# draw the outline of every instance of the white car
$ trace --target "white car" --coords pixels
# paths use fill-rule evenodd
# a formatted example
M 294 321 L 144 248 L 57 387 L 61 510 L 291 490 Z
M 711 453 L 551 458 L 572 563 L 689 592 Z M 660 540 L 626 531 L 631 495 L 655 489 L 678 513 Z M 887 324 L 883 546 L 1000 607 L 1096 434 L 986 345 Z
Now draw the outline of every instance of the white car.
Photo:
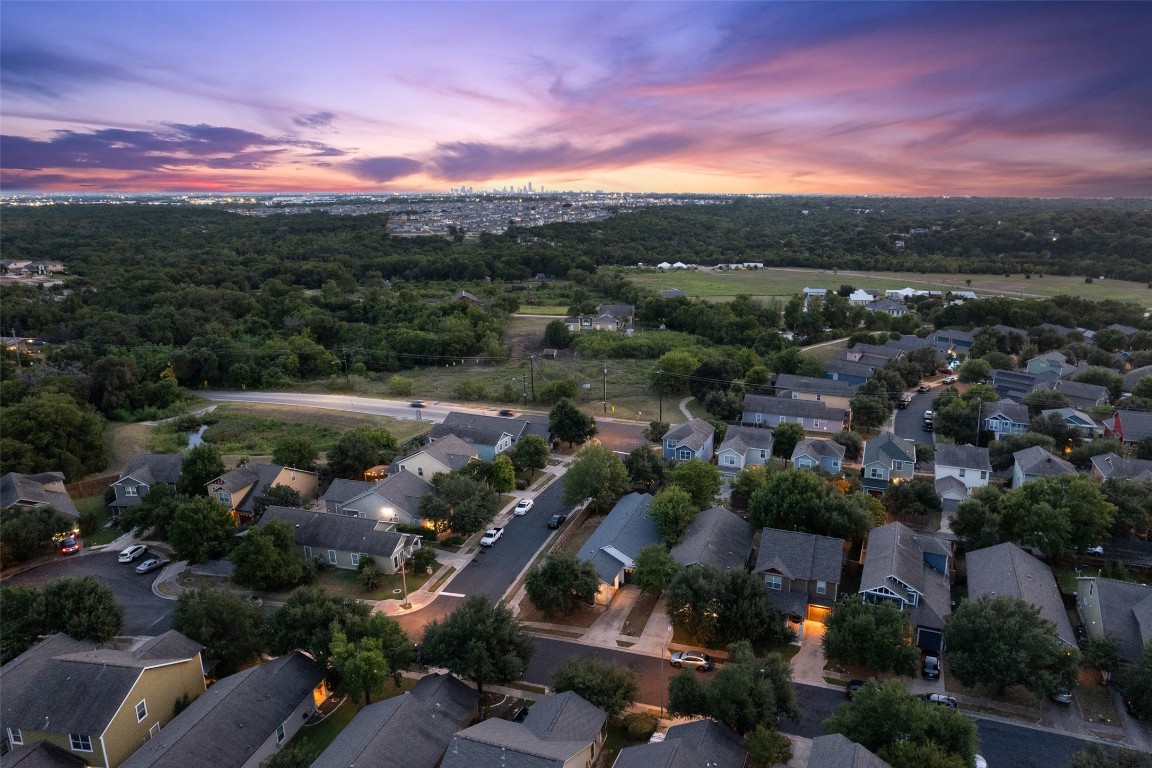
M 147 546 L 142 544 L 137 544 L 128 547 L 119 553 L 118 560 L 121 563 L 130 563 L 142 555 L 147 551 Z
M 533 500 L 529 499 L 521 499 L 516 505 L 514 511 L 514 515 L 519 516 L 525 515 L 533 506 L 534 504 Z

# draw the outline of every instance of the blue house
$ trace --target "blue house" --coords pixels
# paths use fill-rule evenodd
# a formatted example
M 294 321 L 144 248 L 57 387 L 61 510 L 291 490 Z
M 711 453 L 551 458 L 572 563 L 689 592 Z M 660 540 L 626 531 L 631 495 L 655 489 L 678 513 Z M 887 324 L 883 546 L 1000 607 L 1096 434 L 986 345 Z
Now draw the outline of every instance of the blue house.
M 711 461 L 714 450 L 715 427 L 702 419 L 694 418 L 687 422 L 673 427 L 665 434 L 663 442 L 663 458 L 679 461 L 688 461 L 694 459 Z
M 631 493 L 620 499 L 577 553 L 578 560 L 593 563 L 600 580 L 600 587 L 595 600 L 598 605 L 608 605 L 618 589 L 625 583 L 634 566 L 634 561 L 644 547 L 661 542 L 662 538 L 654 518 L 648 512 L 653 498 L 650 494 Z
M 833 474 L 839 473 L 843 467 L 845 452 L 845 447 L 832 441 L 814 438 L 805 438 L 797 443 L 791 456 L 791 462 L 794 468 L 799 469 L 820 467 Z

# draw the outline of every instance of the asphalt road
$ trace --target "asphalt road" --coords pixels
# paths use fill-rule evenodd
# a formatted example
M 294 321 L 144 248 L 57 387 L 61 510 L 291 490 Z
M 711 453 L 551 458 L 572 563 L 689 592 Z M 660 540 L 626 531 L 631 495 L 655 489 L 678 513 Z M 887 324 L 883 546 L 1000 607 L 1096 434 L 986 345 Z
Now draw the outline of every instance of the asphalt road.
M 927 393 L 914 393 L 910 404 L 904 409 L 899 409 L 895 412 L 894 433 L 899 437 L 930 445 L 933 445 L 933 434 L 923 429 L 923 415 L 925 411 L 933 409 L 933 402 L 938 395 L 939 388 L 935 388 Z
M 138 636 L 155 636 L 171 629 L 175 602 L 158 597 L 150 589 L 159 571 L 144 575 L 135 573 L 135 567 L 146 555 L 131 564 L 122 564 L 117 561 L 118 551 L 100 551 L 59 558 L 28 571 L 4 579 L 3 586 L 24 585 L 40 586 L 63 577 L 90 575 L 100 583 L 112 589 L 116 602 L 124 608 L 124 634 Z

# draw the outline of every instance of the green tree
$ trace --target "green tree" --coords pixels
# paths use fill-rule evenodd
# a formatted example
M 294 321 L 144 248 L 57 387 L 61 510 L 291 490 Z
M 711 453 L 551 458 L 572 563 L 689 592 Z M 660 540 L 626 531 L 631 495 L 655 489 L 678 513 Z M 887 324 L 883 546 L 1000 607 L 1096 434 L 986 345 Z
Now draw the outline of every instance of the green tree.
M 832 441 L 845 447 L 845 458 L 850 461 L 857 461 L 862 454 L 864 445 L 863 438 L 858 434 L 851 431 L 843 430 L 832 437 Z
M 272 462 L 277 465 L 309 471 L 315 471 L 318 454 L 318 450 L 312 439 L 305 435 L 299 434 L 290 434 L 281 437 L 273 443 Z
M 995 545 L 1004 541 L 1001 533 L 1002 515 L 1000 504 L 1005 494 L 995 485 L 976 489 L 971 496 L 960 504 L 952 518 L 952 529 L 954 533 L 964 539 L 969 551 Z
M 1057 637 L 1055 624 L 1040 615 L 1039 609 L 1020 599 L 1002 595 L 994 597 L 984 596 L 962 602 L 946 621 L 944 634 L 952 674 L 966 685 L 987 685 L 1001 695 L 1009 686 L 1020 684 L 1037 693 L 1049 694 L 1068 689 L 1074 684 L 1080 661 L 1079 650 L 1064 645 Z
M 322 751 L 319 746 L 310 742 L 292 741 L 288 745 L 265 760 L 260 764 L 260 768 L 310 768 Z
M 565 398 L 560 400 L 551 410 L 549 418 L 549 427 L 551 434 L 558 439 L 571 445 L 583 444 L 596 434 L 596 427 L 594 418 L 581 412 L 571 400 Z
M 668 471 L 667 477 L 670 484 L 685 490 L 698 511 L 712 506 L 722 484 L 722 479 L 719 469 L 714 465 L 699 459 L 678 463 Z
M 702 716 L 714 718 L 742 735 L 752 732 L 758 725 L 773 729 L 780 715 L 798 719 L 799 715 L 792 684 L 790 665 L 776 653 L 757 658 L 750 644 L 744 641 L 730 644 L 728 662 L 716 672 L 710 683 L 701 682 L 696 674 L 686 670 L 674 676 L 669 685 L 669 713 L 675 716 Z
M 790 740 L 782 734 L 763 725 L 758 725 L 745 736 L 744 748 L 748 755 L 752 768 L 770 768 L 778 764 L 786 764 L 791 761 L 793 756 Z
M 1152 754 L 1114 747 L 1107 747 L 1090 743 L 1073 755 L 1067 768 L 1152 768 Z
M 56 540 L 72 531 L 76 522 L 51 507 L 30 507 L 16 506 L 5 511 L 0 519 L 0 560 L 4 565 L 27 560 L 50 551 L 54 547 Z
M 568 615 L 574 612 L 583 604 L 593 604 L 600 587 L 600 580 L 593 563 L 580 561 L 573 552 L 555 551 L 548 555 L 540 566 L 530 571 L 525 581 L 526 593 L 533 605 L 550 621 L 556 614 Z
M 173 628 L 206 647 L 205 656 L 220 660 L 219 675 L 227 675 L 245 667 L 263 651 L 266 640 L 264 628 L 265 611 L 258 603 L 226 590 L 196 589 L 183 591 L 178 597 L 173 617 Z
M 3 437 L 1 455 L 4 472 L 36 473 L 47 471 L 62 471 L 68 481 L 77 480 L 88 474 L 102 470 L 107 466 L 104 438 L 105 419 L 89 407 L 79 404 L 66 394 L 48 391 L 34 393 L 13 404 L 6 404 L 0 411 L 0 433 Z
M 957 373 L 959 381 L 972 384 L 982 382 L 990 377 L 992 367 L 986 360 L 980 359 L 970 359 L 960 366 Z
M 824 618 L 825 631 L 822 642 L 824 655 L 828 661 L 841 666 L 863 666 L 880 673 L 890 673 L 907 676 L 915 675 L 919 657 L 912 635 L 912 630 L 903 613 L 890 603 L 870 604 L 863 602 L 858 595 L 848 595 L 840 600 L 833 611 Z
M 665 547 L 659 544 L 653 544 L 643 547 L 634 562 L 634 568 L 632 576 L 632 583 L 642 592 L 657 597 L 665 591 L 675 579 L 682 568 L 671 556 Z
M 614 501 L 628 491 L 629 484 L 627 471 L 619 457 L 609 448 L 599 445 L 590 445 L 582 448 L 570 465 L 562 480 L 564 488 L 563 499 L 566 504 L 576 504 L 587 498 L 592 498 L 597 505 L 604 506 Z
M 698 566 L 680 571 L 669 586 L 666 597 L 669 617 L 673 625 L 693 637 L 699 645 L 708 646 L 718 634 L 720 601 L 719 594 L 720 572 L 711 566 Z
M 1032 432 L 1027 432 L 1021 434 L 1011 435 L 994 441 L 989 444 L 989 458 L 992 469 L 996 471 L 1003 471 L 1012 467 L 1014 460 L 1013 455 L 1017 452 L 1033 446 L 1039 446 L 1050 452 L 1054 447 L 1054 442 L 1050 436 Z
M 384 576 L 374 557 L 361 556 L 357 569 L 357 579 L 364 590 L 369 592 L 378 588 Z
M 1116 507 L 1105 500 L 1098 482 L 1089 477 L 1081 475 L 1066 475 L 1058 477 L 1041 477 L 1009 492 L 1000 503 L 1002 540 L 1037 547 L 1050 559 L 1057 560 L 1074 550 L 1082 550 L 1098 544 L 1105 539 L 1112 525 Z
M 363 695 L 365 705 L 370 704 L 372 691 L 379 689 L 388 678 L 391 672 L 380 639 L 371 637 L 365 637 L 356 642 L 351 642 L 343 631 L 333 628 L 330 650 L 330 661 L 332 669 L 337 678 L 337 691 L 353 698 Z
M 476 683 L 478 692 L 483 693 L 485 685 L 506 683 L 521 679 L 528 664 L 535 652 L 534 640 L 517 621 L 509 608 L 501 604 L 494 604 L 482 593 L 467 598 L 463 605 L 441 620 L 434 620 L 426 626 L 423 643 L 424 662 L 441 667 Z
M 1152 718 L 1152 642 L 1145 644 L 1138 662 L 1125 670 L 1121 679 L 1124 686 L 1125 697 L 1130 707 L 1141 717 L 1145 719 Z
M 1110 538 L 1126 538 L 1134 534 L 1145 538 L 1152 529 L 1152 481 L 1137 481 L 1120 478 L 1110 478 L 1101 485 L 1101 490 L 1108 502 L 1116 506 L 1116 511 Z
M 544 335 L 544 343 L 549 347 L 560 349 L 566 349 L 571 345 L 572 339 L 572 334 L 562 320 L 552 320 L 545 326 Z
M 43 607 L 46 633 L 61 631 L 76 639 L 89 639 L 98 643 L 106 642 L 121 632 L 123 624 L 124 609 L 116 603 L 111 589 L 99 583 L 93 576 L 65 577 L 49 583 L 43 589 Z
M 517 471 L 523 471 L 529 469 L 542 469 L 547 466 L 550 451 L 547 443 L 542 437 L 535 435 L 530 435 L 522 438 L 517 442 L 512 454 L 512 460 Z
M 674 349 L 662 355 L 649 371 L 649 386 L 655 392 L 665 395 L 687 392 L 689 377 L 699 366 L 700 362 L 698 358 L 686 350 Z
M 497 493 L 509 493 L 515 490 L 515 469 L 511 458 L 503 454 L 495 457 L 491 464 L 489 484 L 493 491 Z
M 624 464 L 632 483 L 642 485 L 649 490 L 664 483 L 666 472 L 666 464 L 659 454 L 647 445 L 640 445 L 635 448 L 625 457 Z
M 779 529 L 808 531 L 809 513 L 823 505 L 826 494 L 824 481 L 817 473 L 804 471 L 785 471 L 769 475 L 761 488 L 754 492 L 749 501 L 749 519 L 756 528 L 770 527 Z
M 37 642 L 40 635 L 45 634 L 44 601 L 42 593 L 32 586 L 13 586 L 0 589 L 0 616 L 4 617 L 0 625 L 0 663 L 6 663 L 29 648 Z
M 886 422 L 892 412 L 892 406 L 890 400 L 886 397 L 880 397 L 863 394 L 859 394 L 850 401 L 853 426 L 858 429 L 868 431 L 875 431 Z
M 671 427 L 670 423 L 663 421 L 651 421 L 645 429 L 643 433 L 645 439 L 653 443 L 661 444 L 664 436 Z
M 187 496 L 207 496 L 207 484 L 224 474 L 226 470 L 219 450 L 215 445 L 208 443 L 202 443 L 189 451 L 181 462 L 181 472 L 177 482 L 177 493 Z
M 389 463 L 395 455 L 397 446 L 394 436 L 387 429 L 365 425 L 361 425 L 345 432 L 328 453 L 328 472 L 335 478 L 362 480 L 367 469 L 382 464 Z
M 1082 652 L 1085 664 L 1091 668 L 1101 673 L 1102 681 L 1107 685 L 1113 673 L 1122 667 L 1125 661 L 1120 652 L 1119 641 L 1114 635 L 1106 634 L 1101 636 L 1090 638 L 1081 645 Z
M 420 517 L 434 522 L 438 530 L 448 529 L 465 536 L 484 529 L 494 519 L 499 508 L 499 495 L 484 483 L 458 473 L 440 474 L 433 477 L 432 483 L 439 492 L 435 494 L 427 494 L 420 500 Z
M 229 510 L 224 504 L 204 496 L 177 498 L 168 533 L 168 538 L 178 559 L 196 563 L 221 557 L 226 553 L 228 545 L 237 528 Z
M 656 494 L 649 508 L 649 514 L 655 519 L 659 531 L 667 546 L 674 546 L 699 512 L 699 508 L 694 503 L 688 492 L 679 486 L 673 485 Z
M 294 586 L 303 580 L 307 572 L 304 561 L 295 554 L 295 533 L 291 525 L 284 521 L 272 520 L 262 526 L 250 528 L 229 558 L 234 565 L 232 580 L 237 584 L 255 589 L 268 590 Z
M 142 497 L 137 505 L 124 509 L 116 521 L 121 530 L 132 531 L 141 536 L 150 529 L 154 529 L 153 535 L 157 538 L 166 539 L 172 516 L 172 510 L 176 500 L 176 491 L 169 485 L 162 483 L 155 483 L 147 494 Z
M 305 501 L 301 493 L 290 486 L 282 484 L 275 484 L 268 487 L 258 496 L 254 499 L 253 506 L 254 515 L 258 519 L 271 506 L 277 506 L 293 508 L 303 508 Z
M 803 428 L 800 424 L 782 423 L 773 428 L 773 455 L 789 459 L 796 446 L 805 436 Z
M 632 669 L 591 657 L 585 658 L 573 656 L 566 659 L 552 674 L 551 686 L 555 692 L 573 691 L 595 706 L 604 711 L 610 720 L 615 720 L 636 701 L 639 691 L 636 675 Z
M 412 395 L 413 391 L 413 381 L 409 378 L 396 374 L 389 379 L 387 386 L 388 394 L 394 397 L 408 397 Z
M 932 514 L 938 514 L 942 512 L 942 502 L 935 490 L 934 481 L 928 477 L 915 477 L 910 482 L 897 484 L 889 488 L 885 495 L 882 504 L 890 515 L 917 515 L 924 516 Z

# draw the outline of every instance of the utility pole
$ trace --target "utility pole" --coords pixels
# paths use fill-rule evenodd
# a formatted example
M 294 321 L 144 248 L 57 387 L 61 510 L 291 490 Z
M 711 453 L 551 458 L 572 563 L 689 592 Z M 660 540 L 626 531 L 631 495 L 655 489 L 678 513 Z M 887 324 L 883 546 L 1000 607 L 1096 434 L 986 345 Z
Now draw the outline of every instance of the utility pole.
M 662 378 L 663 372 L 658 370 L 657 373 L 659 405 L 659 412 L 658 421 L 662 422 L 662 400 L 663 396 L 662 387 Z
M 534 383 L 534 366 L 535 356 L 530 356 L 530 366 L 531 388 L 532 399 L 534 403 L 536 399 Z
M 603 397 L 603 410 L 605 414 L 607 414 L 606 391 L 606 383 L 607 369 L 605 366 L 604 370 L 603 387 L 602 393 Z

